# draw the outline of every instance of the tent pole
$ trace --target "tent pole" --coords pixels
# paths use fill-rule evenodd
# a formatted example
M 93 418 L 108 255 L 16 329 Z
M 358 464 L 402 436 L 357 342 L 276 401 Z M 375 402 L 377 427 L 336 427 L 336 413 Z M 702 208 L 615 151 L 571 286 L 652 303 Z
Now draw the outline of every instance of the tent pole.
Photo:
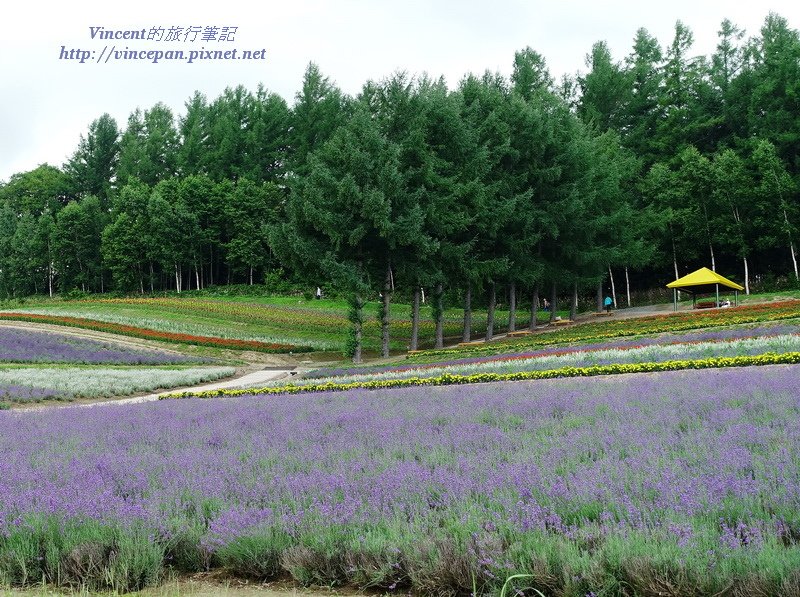
M 715 305 L 718 309 L 719 305 L 719 285 L 717 284 L 715 285 L 716 291 L 716 305 Z

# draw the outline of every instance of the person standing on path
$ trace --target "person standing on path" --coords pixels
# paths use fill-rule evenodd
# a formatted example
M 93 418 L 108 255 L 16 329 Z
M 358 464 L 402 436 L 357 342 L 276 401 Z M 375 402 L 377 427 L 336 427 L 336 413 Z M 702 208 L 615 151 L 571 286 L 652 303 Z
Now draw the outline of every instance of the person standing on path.
M 611 305 L 612 307 L 613 302 L 612 298 L 610 296 L 606 296 L 604 300 L 604 305 L 607 313 L 610 313 Z

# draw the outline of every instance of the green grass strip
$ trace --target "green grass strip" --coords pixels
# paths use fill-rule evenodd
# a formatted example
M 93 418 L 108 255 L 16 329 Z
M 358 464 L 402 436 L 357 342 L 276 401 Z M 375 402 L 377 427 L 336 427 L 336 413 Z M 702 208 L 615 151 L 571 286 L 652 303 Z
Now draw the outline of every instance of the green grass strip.
M 789 364 L 800 364 L 800 352 L 772 353 L 750 356 L 724 357 L 714 357 L 705 359 L 607 365 L 586 367 L 566 367 L 549 370 L 508 373 L 478 373 L 470 375 L 446 374 L 435 377 L 425 378 L 415 377 L 402 379 L 341 383 L 329 382 L 312 385 L 300 386 L 289 384 L 282 386 L 242 389 L 225 389 L 200 392 L 187 392 L 164 395 L 160 399 L 181 398 L 202 398 L 229 397 L 247 395 L 272 395 L 314 392 L 346 391 L 357 389 L 383 389 L 416 386 L 439 386 L 481 383 L 611 375 L 633 373 L 673 371 L 691 369 L 700 369 Z

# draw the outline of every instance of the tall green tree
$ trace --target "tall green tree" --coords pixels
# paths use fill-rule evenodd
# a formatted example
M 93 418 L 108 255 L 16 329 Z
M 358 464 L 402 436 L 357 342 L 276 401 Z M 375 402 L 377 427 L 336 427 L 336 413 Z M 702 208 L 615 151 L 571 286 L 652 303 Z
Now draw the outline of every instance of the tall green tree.
M 715 154 L 713 161 L 713 197 L 723 216 L 717 219 L 721 230 L 720 241 L 725 247 L 733 252 L 742 260 L 744 285 L 746 294 L 750 295 L 750 283 L 751 269 L 749 259 L 754 243 L 754 228 L 757 217 L 754 207 L 755 201 L 752 178 L 744 161 L 730 148 Z
M 348 100 L 330 79 L 322 74 L 318 66 L 313 62 L 308 65 L 304 75 L 301 90 L 296 94 L 290 117 L 289 146 L 289 166 L 292 173 L 297 176 L 303 176 L 309 172 L 308 155 L 319 148 L 332 136 L 339 126 L 347 108 Z
M 7 183 L 0 188 L 0 201 L 4 201 L 13 212 L 20 214 L 27 212 L 37 215 L 47 211 L 54 213 L 76 197 L 74 186 L 69 176 L 58 168 L 47 164 L 42 164 L 33 170 L 12 175 Z
M 205 95 L 197 90 L 185 104 L 186 113 L 178 119 L 178 130 L 180 139 L 180 143 L 177 153 L 177 167 L 181 175 L 185 176 L 201 174 L 205 172 L 204 154 L 208 149 L 209 108 Z
M 78 288 L 83 291 L 99 290 L 101 271 L 100 238 L 104 224 L 99 198 L 89 195 L 79 201 L 72 201 L 56 215 L 53 240 L 57 257 L 57 269 L 59 273 L 59 280 L 62 292 Z
M 118 177 L 121 185 L 127 184 L 133 176 L 151 187 L 162 180 L 175 176 L 177 172 L 179 139 L 172 111 L 162 103 L 158 103 L 143 113 L 138 109 L 130 115 L 127 128 L 121 138 Z
M 786 19 L 770 12 L 761 30 L 761 36 L 754 49 L 753 75 L 755 84 L 750 95 L 750 133 L 771 142 L 776 147 L 777 153 L 795 176 L 800 170 L 800 104 L 800 35 L 797 30 L 790 28 Z
M 660 157 L 660 151 L 657 147 L 657 131 L 663 116 L 663 108 L 660 102 L 660 96 L 664 77 L 661 67 L 663 56 L 661 47 L 656 39 L 643 27 L 636 32 L 632 52 L 625 60 L 626 68 L 625 72 L 629 80 L 629 91 L 623 113 L 621 114 L 623 141 L 642 161 L 645 169 L 649 169 Z
M 422 219 L 417 211 L 404 209 L 406 197 L 399 168 L 398 147 L 386 140 L 365 104 L 361 102 L 348 122 L 312 156 L 310 174 L 302 179 L 295 179 L 287 210 L 289 222 L 272 229 L 270 239 L 274 249 L 285 259 L 300 261 L 308 272 L 313 272 L 320 276 L 327 271 L 327 277 L 351 296 L 353 329 L 350 351 L 355 363 L 361 360 L 362 311 L 364 300 L 371 295 L 376 295 L 384 289 L 386 275 L 396 257 L 422 233 Z
M 110 194 L 115 177 L 119 151 L 120 134 L 117 123 L 109 114 L 107 112 L 91 123 L 86 137 L 82 136 L 77 149 L 65 166 L 64 171 L 73 178 L 78 194 L 95 196 L 100 199 L 103 210 L 108 207 Z
M 753 151 L 752 159 L 756 172 L 756 192 L 760 201 L 771 206 L 765 221 L 764 240 L 775 246 L 783 246 L 788 248 L 795 279 L 800 279 L 798 272 L 796 241 L 798 234 L 798 222 L 800 222 L 800 206 L 797 200 L 797 187 L 779 156 L 776 146 L 764 139 L 758 141 Z
M 235 222 L 230 239 L 226 245 L 228 262 L 235 272 L 246 274 L 249 285 L 254 284 L 254 273 L 268 264 L 270 260 L 268 238 L 269 230 L 276 220 L 283 198 L 283 192 L 273 183 L 257 184 L 247 179 L 241 179 L 228 197 L 226 213 L 231 222 Z
M 149 271 L 148 264 L 153 257 L 153 252 L 149 244 L 151 240 L 148 207 L 151 191 L 150 187 L 133 177 L 120 191 L 119 195 L 115 197 L 110 222 L 102 231 L 101 250 L 104 263 L 111 273 L 113 282 L 117 289 L 125 291 L 138 290 L 143 294 L 145 277 Z
M 612 129 L 619 130 L 623 125 L 623 119 L 622 114 L 629 91 L 629 80 L 621 65 L 614 62 L 606 42 L 598 42 L 593 45 L 591 53 L 586 56 L 586 66 L 590 69 L 588 73 L 578 78 L 581 93 L 577 108 L 578 114 L 585 123 L 590 124 L 600 132 Z

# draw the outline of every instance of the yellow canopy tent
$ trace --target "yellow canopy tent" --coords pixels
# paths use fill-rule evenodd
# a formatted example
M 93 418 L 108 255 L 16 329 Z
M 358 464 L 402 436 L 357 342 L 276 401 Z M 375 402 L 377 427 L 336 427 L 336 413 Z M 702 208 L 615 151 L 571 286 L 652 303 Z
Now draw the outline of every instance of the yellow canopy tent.
M 716 294 L 716 305 L 719 306 L 719 287 L 722 286 L 729 288 L 734 289 L 735 293 L 734 305 L 738 304 L 738 291 L 744 290 L 744 288 L 711 270 L 705 267 L 667 284 L 667 288 L 673 289 L 674 299 L 674 307 L 677 312 L 677 294 L 678 290 L 689 292 L 693 295 L 693 306 L 697 294 L 715 290 Z

